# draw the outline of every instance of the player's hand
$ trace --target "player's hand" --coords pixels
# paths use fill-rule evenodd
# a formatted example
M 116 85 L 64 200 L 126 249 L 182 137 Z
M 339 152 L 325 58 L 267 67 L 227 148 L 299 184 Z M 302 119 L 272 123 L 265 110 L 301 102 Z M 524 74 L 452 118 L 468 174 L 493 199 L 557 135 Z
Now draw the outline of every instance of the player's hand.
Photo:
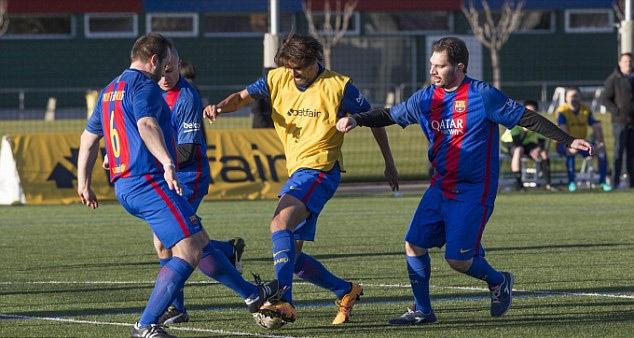
M 215 122 L 218 116 L 222 111 L 222 109 L 217 107 L 216 105 L 209 105 L 207 106 L 206 106 L 203 112 L 203 116 L 208 119 L 210 123 L 211 123 Z
M 574 149 L 584 151 L 588 151 L 589 155 L 592 156 L 595 154 L 594 150 L 591 144 L 585 140 L 581 139 L 575 139 L 572 143 L 570 147 L 572 149 Z
M 343 117 L 337 122 L 336 127 L 340 132 L 342 132 L 346 133 L 357 127 L 357 121 L 350 117 Z
M 87 206 L 93 209 L 99 208 L 98 207 L 98 201 L 95 194 L 94 193 L 89 187 L 79 187 L 78 190 L 78 194 L 83 205 Z
M 398 177 L 398 172 L 393 162 L 390 164 L 386 164 L 386 168 L 385 169 L 384 174 L 388 183 L 393 191 L 397 191 L 399 190 Z
M 109 159 L 107 155 L 108 154 L 104 155 L 103 161 L 102 164 L 102 168 L 106 170 L 109 170 Z
M 179 181 L 178 180 L 176 174 L 175 166 L 172 164 L 168 164 L 163 166 L 164 170 L 164 178 L 167 183 L 170 190 L 174 190 L 180 195 L 182 195 L 182 188 Z

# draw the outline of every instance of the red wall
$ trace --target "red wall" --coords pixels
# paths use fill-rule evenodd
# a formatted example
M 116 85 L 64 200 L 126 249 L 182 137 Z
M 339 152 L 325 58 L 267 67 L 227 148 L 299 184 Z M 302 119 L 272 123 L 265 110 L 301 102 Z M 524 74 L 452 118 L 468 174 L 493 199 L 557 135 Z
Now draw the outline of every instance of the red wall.
M 395 11 L 418 10 L 460 10 L 463 0 L 359 0 L 356 9 L 362 11 Z M 311 8 L 315 10 L 320 10 L 324 8 L 324 2 L 327 0 L 311 0 Z M 336 0 L 330 0 L 331 8 L 334 8 L 336 4 Z M 346 1 L 347 0 L 341 0 L 342 8 Z
M 9 13 L 72 13 L 95 12 L 143 12 L 143 0 L 127 0 L 123 1 L 115 0 L 111 1 L 103 0 L 8 0 L 8 9 Z

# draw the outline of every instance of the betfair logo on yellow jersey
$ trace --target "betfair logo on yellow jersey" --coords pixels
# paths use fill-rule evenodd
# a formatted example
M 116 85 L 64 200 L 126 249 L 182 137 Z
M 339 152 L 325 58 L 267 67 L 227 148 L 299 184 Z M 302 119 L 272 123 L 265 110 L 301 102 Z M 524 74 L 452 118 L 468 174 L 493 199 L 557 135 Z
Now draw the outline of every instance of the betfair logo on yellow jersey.
M 321 112 L 307 108 L 297 109 L 292 109 L 291 107 L 287 113 L 288 116 L 295 116 L 306 117 L 319 118 L 319 115 L 323 113 Z

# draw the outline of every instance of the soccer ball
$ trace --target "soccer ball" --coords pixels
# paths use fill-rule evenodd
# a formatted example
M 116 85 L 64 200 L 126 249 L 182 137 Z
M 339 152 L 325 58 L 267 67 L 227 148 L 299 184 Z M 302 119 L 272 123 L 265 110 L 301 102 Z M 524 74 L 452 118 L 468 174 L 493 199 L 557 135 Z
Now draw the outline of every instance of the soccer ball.
M 257 311 L 259 312 L 253 313 L 253 317 L 256 323 L 261 327 L 265 329 L 272 330 L 278 329 L 285 325 L 286 321 L 281 318 L 279 314 L 269 311 Z

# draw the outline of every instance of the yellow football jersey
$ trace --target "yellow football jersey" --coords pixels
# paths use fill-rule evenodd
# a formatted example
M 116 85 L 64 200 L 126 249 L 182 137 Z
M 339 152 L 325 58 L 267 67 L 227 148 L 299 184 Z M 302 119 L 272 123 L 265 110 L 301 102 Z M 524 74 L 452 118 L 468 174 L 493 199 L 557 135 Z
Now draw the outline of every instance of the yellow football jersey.
M 336 129 L 337 113 L 344 94 L 344 89 L 350 78 L 329 70 L 325 69 L 306 90 L 302 92 L 296 87 L 291 70 L 283 66 L 269 72 L 267 76 L 267 83 L 270 93 L 272 108 L 272 117 L 276 131 L 283 145 L 286 157 L 288 176 L 300 168 L 307 168 L 325 171 L 331 170 L 337 161 L 343 172 L 343 159 L 341 149 L 345 135 Z
M 565 103 L 557 108 L 557 118 L 559 118 L 559 114 L 563 115 L 566 120 L 566 124 L 567 128 L 569 134 L 575 138 L 580 139 L 584 139 L 588 136 L 589 119 L 592 114 L 589 107 L 585 105 L 581 104 L 578 114 L 574 114 L 574 110 L 569 104 Z

